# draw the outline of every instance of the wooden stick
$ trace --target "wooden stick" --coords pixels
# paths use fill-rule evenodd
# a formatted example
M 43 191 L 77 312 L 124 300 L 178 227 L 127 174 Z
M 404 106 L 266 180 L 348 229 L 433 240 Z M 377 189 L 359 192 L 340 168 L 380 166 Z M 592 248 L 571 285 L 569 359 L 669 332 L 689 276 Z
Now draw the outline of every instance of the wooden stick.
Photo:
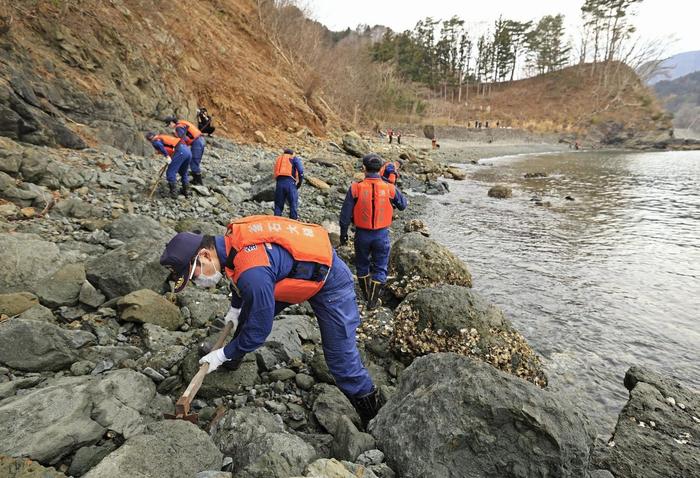
M 181 418 L 188 416 L 190 412 L 190 405 L 201 386 L 207 374 L 209 366 L 209 363 L 205 363 L 200 366 L 199 370 L 192 379 L 185 391 L 176 403 L 176 417 Z M 232 322 L 227 322 L 225 326 L 213 347 L 212 351 L 223 347 L 224 343 L 231 331 L 233 326 Z
M 148 198 L 149 202 L 150 201 L 154 193 L 157 188 L 159 182 L 164 173 L 167 168 L 168 164 L 166 163 L 161 169 L 159 172 L 158 176 L 153 185 L 151 189 Z

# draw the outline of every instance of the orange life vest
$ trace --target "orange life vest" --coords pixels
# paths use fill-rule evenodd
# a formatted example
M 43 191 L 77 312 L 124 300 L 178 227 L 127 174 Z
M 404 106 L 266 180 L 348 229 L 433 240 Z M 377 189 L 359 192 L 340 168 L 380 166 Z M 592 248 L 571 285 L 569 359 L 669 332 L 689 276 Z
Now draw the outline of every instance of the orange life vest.
M 181 139 L 174 136 L 167 135 L 163 134 L 158 134 L 151 140 L 154 141 L 158 140 L 162 142 L 169 156 L 172 157 L 174 154 L 176 147 L 181 143 Z
M 176 124 L 176 128 L 179 127 L 186 127 L 186 134 L 183 139 L 186 145 L 191 145 L 193 141 L 200 137 L 202 134 L 200 130 L 193 124 L 187 121 L 183 120 L 179 120 Z
M 309 299 L 322 289 L 333 261 L 333 250 L 327 231 L 320 225 L 302 223 L 295 220 L 275 216 L 257 215 L 242 218 L 231 222 L 224 237 L 227 256 L 226 273 L 236 287 L 240 274 L 253 267 L 270 265 L 266 249 L 271 244 L 276 244 L 287 250 L 292 256 L 295 262 L 309 262 L 315 264 L 315 277 L 308 279 L 284 278 L 275 284 L 274 295 L 276 301 L 297 304 Z
M 351 195 L 356 201 L 353 211 L 353 222 L 359 228 L 373 230 L 382 229 L 390 226 L 392 222 L 393 209 L 391 201 L 396 195 L 396 190 L 394 186 L 385 182 L 380 178 L 367 178 L 361 182 L 351 184 Z
M 400 164 L 397 162 L 386 162 L 381 168 L 379 172 L 380 176 L 385 178 L 390 184 L 395 184 L 398 177 L 398 172 Z M 385 176 L 385 170 L 389 164 L 394 164 L 394 171 L 389 176 Z
M 277 157 L 274 169 L 274 177 L 284 176 L 293 177 L 298 183 L 298 170 L 293 175 L 293 171 L 292 160 L 293 156 L 288 154 L 283 154 Z

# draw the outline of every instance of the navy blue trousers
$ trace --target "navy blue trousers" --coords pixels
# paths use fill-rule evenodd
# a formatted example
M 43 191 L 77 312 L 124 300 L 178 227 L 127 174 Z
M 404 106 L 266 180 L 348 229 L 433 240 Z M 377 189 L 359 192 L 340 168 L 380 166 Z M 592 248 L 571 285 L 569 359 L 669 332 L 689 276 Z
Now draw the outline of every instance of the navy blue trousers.
M 173 183 L 177 181 L 177 175 L 179 172 L 183 184 L 188 184 L 189 182 L 188 172 L 192 155 L 189 147 L 181 143 L 177 146 L 166 171 L 166 179 L 169 183 Z
M 287 176 L 283 176 L 278 178 L 277 177 L 274 202 L 274 216 L 281 216 L 283 212 L 286 202 L 289 206 L 289 217 L 292 219 L 298 219 L 298 213 L 297 209 L 298 199 L 298 192 L 294 178 Z
M 204 151 L 205 145 L 205 141 L 203 136 L 199 136 L 190 146 L 192 155 L 192 159 L 190 164 L 192 173 L 199 174 L 202 172 L 200 167 L 201 161 Z
M 373 280 L 383 283 L 386 283 L 390 249 L 390 245 L 389 232 L 388 228 L 376 230 L 370 230 L 357 228 L 354 239 L 355 257 L 355 263 L 357 276 L 361 277 L 371 274 Z

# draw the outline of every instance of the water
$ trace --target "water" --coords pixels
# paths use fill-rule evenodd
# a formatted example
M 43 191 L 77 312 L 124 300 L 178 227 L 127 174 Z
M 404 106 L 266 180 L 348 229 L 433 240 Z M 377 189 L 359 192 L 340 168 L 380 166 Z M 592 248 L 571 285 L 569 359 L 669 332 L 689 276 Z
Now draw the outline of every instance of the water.
M 435 201 L 428 223 L 434 236 L 468 263 L 474 278 L 474 289 L 504 309 L 509 318 L 545 360 L 551 388 L 569 395 L 585 409 L 598 432 L 604 435 L 612 432 L 617 415 L 629 396 L 621 381 L 630 365 L 645 365 L 675 376 L 685 385 L 700 391 L 700 152 L 640 153 L 575 152 L 482 160 L 488 166 L 464 165 L 469 174 L 467 181 L 450 183 L 452 193 Z M 500 200 L 487 197 L 488 188 L 499 182 L 513 187 L 512 199 Z M 546 172 L 547 179 L 523 179 L 526 172 Z M 551 203 L 551 207 L 536 206 L 530 199 L 536 196 Z M 575 201 L 563 199 L 569 194 Z

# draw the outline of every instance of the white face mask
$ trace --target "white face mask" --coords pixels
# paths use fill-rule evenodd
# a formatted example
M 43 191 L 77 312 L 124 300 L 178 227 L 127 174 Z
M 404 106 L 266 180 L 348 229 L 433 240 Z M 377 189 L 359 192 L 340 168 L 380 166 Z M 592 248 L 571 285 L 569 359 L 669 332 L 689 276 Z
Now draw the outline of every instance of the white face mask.
M 200 273 L 193 281 L 198 287 L 205 288 L 213 287 L 217 285 L 223 276 L 220 271 L 216 271 L 211 275 L 207 275 Z M 196 266 L 196 261 L 199 260 L 199 255 L 193 265 L 193 273 Z M 200 259 L 200 263 L 202 266 L 203 271 L 203 264 Z

